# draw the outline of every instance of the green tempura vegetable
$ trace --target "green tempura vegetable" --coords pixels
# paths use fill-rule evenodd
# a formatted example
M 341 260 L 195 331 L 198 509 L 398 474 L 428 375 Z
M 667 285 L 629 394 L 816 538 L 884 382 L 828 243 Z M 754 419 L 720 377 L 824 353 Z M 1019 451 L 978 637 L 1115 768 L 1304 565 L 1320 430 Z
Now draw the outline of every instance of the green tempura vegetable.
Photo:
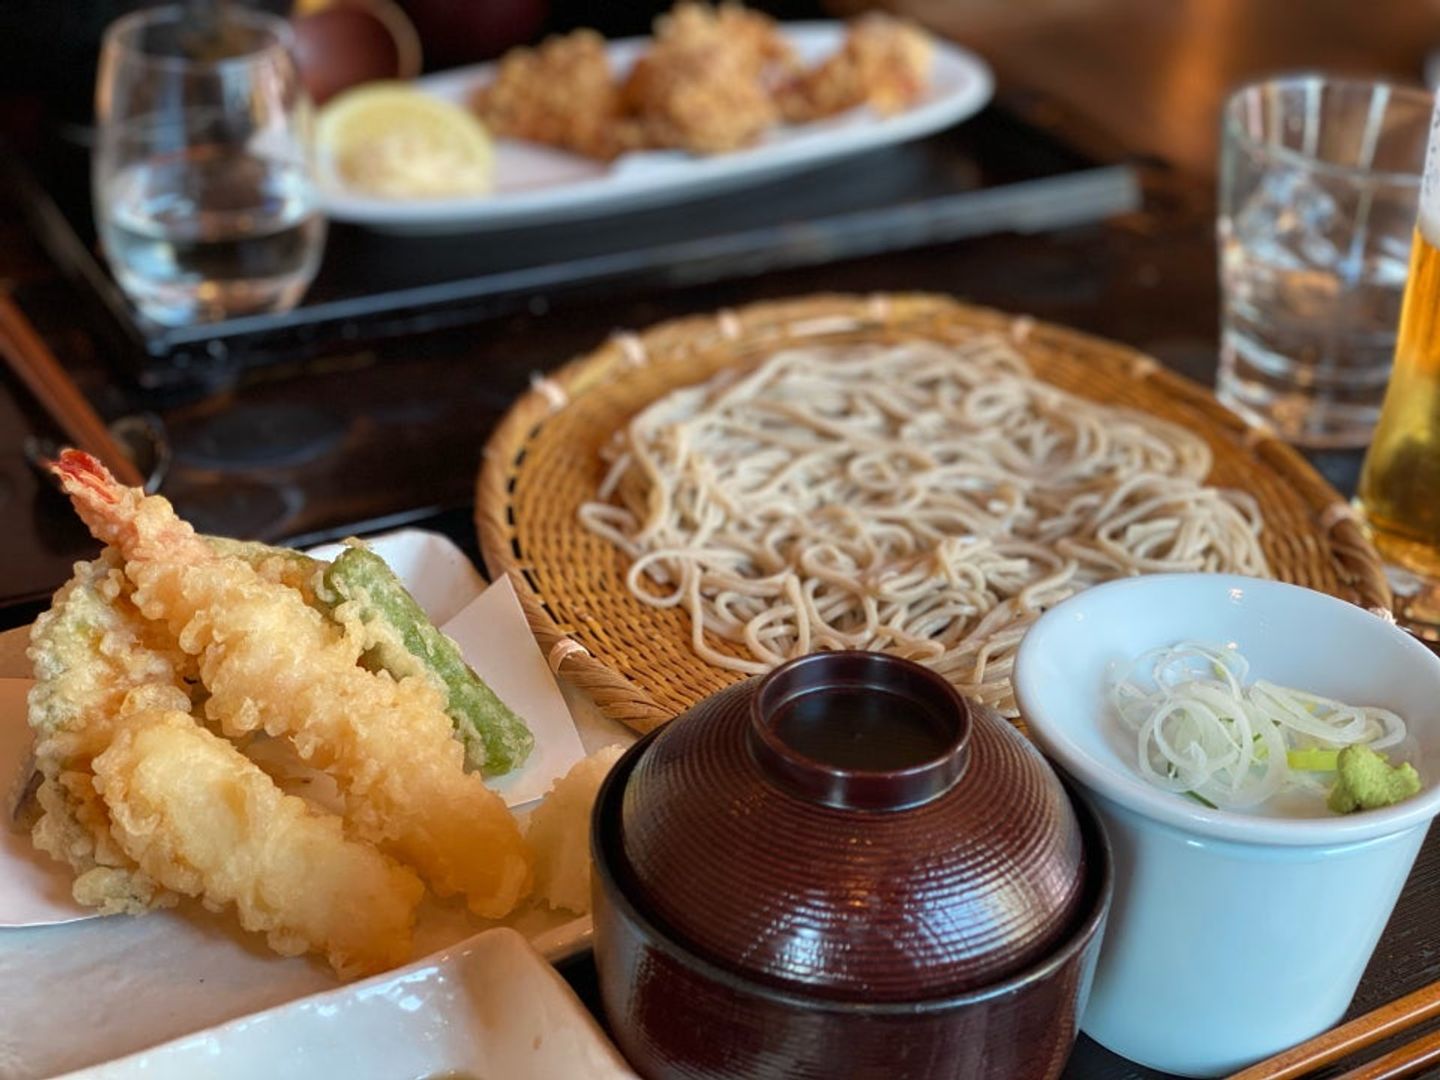
M 1394 804 L 1419 792 L 1421 784 L 1417 771 L 1408 763 L 1390 766 L 1385 756 L 1359 743 L 1340 749 L 1337 759 L 1337 780 L 1327 800 L 1327 807 L 1338 814 L 1367 809 L 1376 809 Z
M 521 765 L 533 748 L 534 738 L 522 720 L 496 696 L 465 661 L 457 644 L 436 628 L 381 557 L 363 547 L 349 547 L 324 570 L 322 599 L 337 617 L 358 617 L 374 645 L 365 658 L 397 677 L 419 673 L 431 679 L 447 696 L 447 711 L 465 748 L 467 764 L 491 776 L 506 773 Z M 354 605 L 348 612 L 339 610 L 345 605 Z

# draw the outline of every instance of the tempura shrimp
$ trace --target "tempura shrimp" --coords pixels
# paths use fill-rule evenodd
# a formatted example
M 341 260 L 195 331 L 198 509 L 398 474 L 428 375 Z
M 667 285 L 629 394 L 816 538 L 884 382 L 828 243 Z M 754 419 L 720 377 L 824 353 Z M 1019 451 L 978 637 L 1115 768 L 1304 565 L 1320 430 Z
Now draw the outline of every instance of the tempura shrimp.
M 528 848 L 501 798 L 463 768 L 463 752 L 438 691 L 428 681 L 371 672 L 358 665 L 360 644 L 306 603 L 297 591 L 265 581 L 242 559 L 220 555 L 175 514 L 168 501 L 118 484 L 95 458 L 67 450 L 53 468 L 92 533 L 121 551 L 140 613 L 167 625 L 183 650 L 198 657 L 201 681 L 209 692 L 205 713 L 231 738 L 258 730 L 287 738 L 301 757 L 333 775 L 345 796 L 345 819 L 355 833 L 417 869 L 439 896 L 463 893 L 471 910 L 482 917 L 503 918 L 530 889 L 531 869 Z
M 415 874 L 368 845 L 345 838 L 338 818 L 311 810 L 302 799 L 284 794 L 271 778 L 224 739 L 203 728 L 186 712 L 142 709 L 117 721 L 111 745 L 94 760 L 95 785 L 110 812 L 116 840 L 147 874 L 173 890 L 200 898 L 212 910 L 234 906 L 245 929 L 266 934 L 269 945 L 283 956 L 312 950 L 324 953 L 340 976 L 382 971 L 409 959 L 414 912 L 425 890 Z

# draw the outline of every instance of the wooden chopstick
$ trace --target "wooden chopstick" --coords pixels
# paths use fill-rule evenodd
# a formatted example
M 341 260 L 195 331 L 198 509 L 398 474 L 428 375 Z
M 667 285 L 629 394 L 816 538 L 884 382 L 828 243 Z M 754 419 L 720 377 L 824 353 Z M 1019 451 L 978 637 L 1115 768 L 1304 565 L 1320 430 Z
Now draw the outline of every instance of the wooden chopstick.
M 1406 1030 L 1440 1014 L 1440 982 L 1439 980 L 1231 1076 L 1228 1080 L 1292 1080 L 1334 1062 L 1399 1032 Z M 1399 1055 L 1415 1052 L 1429 1054 L 1420 1063 L 1428 1063 L 1440 1055 L 1440 1032 L 1419 1039 L 1357 1070 L 1345 1074 L 1346 1078 L 1372 1080 L 1410 1075 L 1406 1072 L 1363 1072 L 1392 1058 L 1387 1068 L 1400 1063 Z M 1421 1046 L 1434 1040 L 1434 1046 Z
M 1422 1069 L 1440 1059 L 1440 1029 L 1410 1042 L 1366 1064 L 1359 1066 L 1340 1075 L 1334 1080 L 1396 1080 L 1414 1075 Z
M 8 364 L 29 391 L 56 422 L 68 440 L 101 460 L 121 483 L 139 487 L 145 485 L 143 477 L 8 293 L 0 289 L 0 350 Z

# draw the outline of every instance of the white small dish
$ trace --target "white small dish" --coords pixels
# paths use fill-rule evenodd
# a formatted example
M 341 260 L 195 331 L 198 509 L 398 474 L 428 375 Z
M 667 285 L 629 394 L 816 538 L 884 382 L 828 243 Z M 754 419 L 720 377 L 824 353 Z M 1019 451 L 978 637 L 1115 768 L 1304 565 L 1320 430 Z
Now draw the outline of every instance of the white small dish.
M 1123 579 L 1086 590 L 1040 616 L 1018 648 L 1013 678 L 1018 706 L 1037 744 L 1091 797 L 1115 849 L 1115 899 L 1082 1029 L 1104 1046 L 1151 1067 L 1195 1077 L 1232 1072 L 1331 1027 L 1345 1011 L 1440 803 L 1440 659 L 1403 631 L 1357 606 L 1298 586 L 1228 575 L 1176 574 Z M 1135 771 L 1133 739 L 1118 732 L 1105 695 L 1114 665 L 1183 640 L 1232 644 L 1251 662 L 1251 675 L 1359 704 L 1389 707 L 1406 719 L 1423 788 L 1417 796 L 1383 810 L 1302 818 L 1210 809 L 1152 786 Z
M 752 147 L 706 157 L 670 151 L 626 154 L 610 165 L 549 147 L 508 139 L 496 140 L 494 190 L 485 194 L 423 199 L 386 199 L 350 191 L 322 165 L 320 180 L 323 207 L 330 218 L 391 232 L 420 233 L 485 230 L 552 223 L 702 197 L 924 136 L 953 125 L 979 111 L 991 97 L 992 79 L 987 65 L 973 53 L 936 38 L 929 89 L 915 106 L 887 118 L 861 108 L 808 124 L 780 126 Z M 846 31 L 840 21 L 781 23 L 781 32 L 804 61 L 812 63 L 839 48 Z M 415 85 L 425 93 L 461 105 L 494 76 L 496 64 L 488 63 L 422 77 Z M 650 43 L 647 37 L 608 42 L 607 51 L 613 71 L 623 74 Z
M 317 1077 L 343 1077 L 347 1080 L 393 1080 L 399 1078 L 505 1077 L 509 1080 L 636 1080 L 634 1075 L 566 983 L 518 932 L 500 927 L 479 934 L 417 964 L 226 1023 L 108 1063 L 67 1074 L 62 1080 L 187 1080 L 202 1076 L 212 1080 L 312 1080 Z

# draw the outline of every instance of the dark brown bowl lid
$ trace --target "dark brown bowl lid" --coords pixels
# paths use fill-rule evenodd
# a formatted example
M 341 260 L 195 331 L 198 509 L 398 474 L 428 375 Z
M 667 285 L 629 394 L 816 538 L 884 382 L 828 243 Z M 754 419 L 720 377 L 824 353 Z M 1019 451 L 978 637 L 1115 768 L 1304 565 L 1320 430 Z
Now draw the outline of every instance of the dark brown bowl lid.
M 944 679 L 915 663 L 876 653 L 817 653 L 722 691 L 670 723 L 653 741 L 628 777 L 621 802 L 623 874 L 631 901 L 688 946 L 720 965 L 775 986 L 838 999 L 876 1002 L 921 1000 L 983 987 L 1040 960 L 1069 930 L 1083 894 L 1084 852 L 1078 821 L 1057 776 L 1022 736 L 992 712 L 959 697 Z

